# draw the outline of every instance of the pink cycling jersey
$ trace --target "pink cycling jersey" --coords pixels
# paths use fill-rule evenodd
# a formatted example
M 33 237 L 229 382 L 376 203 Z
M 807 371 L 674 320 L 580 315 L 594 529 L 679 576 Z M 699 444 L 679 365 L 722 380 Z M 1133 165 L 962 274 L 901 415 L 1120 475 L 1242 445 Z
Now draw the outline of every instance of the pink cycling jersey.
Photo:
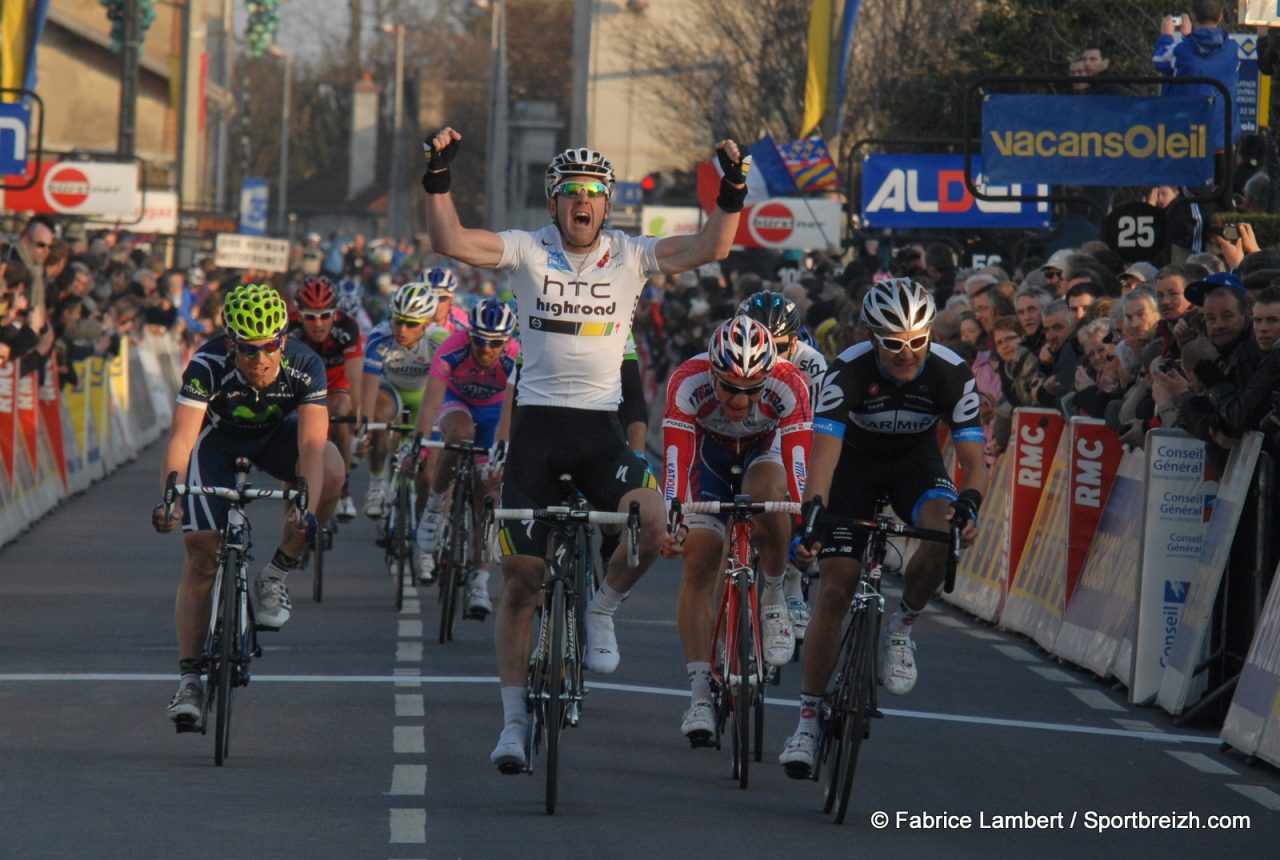
M 448 392 L 471 407 L 501 406 L 508 382 L 513 378 L 516 361 L 520 351 L 519 342 L 513 338 L 509 339 L 497 362 L 489 368 L 481 368 L 472 358 L 468 330 L 462 329 L 448 336 L 438 348 L 431 364 L 430 375 L 443 381 Z

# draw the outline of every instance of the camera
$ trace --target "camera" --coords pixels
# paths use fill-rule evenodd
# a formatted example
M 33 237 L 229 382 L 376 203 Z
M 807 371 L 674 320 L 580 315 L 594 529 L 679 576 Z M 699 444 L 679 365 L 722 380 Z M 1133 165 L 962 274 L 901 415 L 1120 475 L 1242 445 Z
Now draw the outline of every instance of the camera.
M 1170 17 L 1171 22 L 1174 27 L 1180 27 L 1182 23 L 1182 15 L 1176 15 Z
M 1207 226 L 1207 234 L 1212 237 L 1219 236 L 1229 242 L 1234 242 L 1240 240 L 1240 233 L 1238 224 L 1229 222 L 1225 223 L 1210 222 Z

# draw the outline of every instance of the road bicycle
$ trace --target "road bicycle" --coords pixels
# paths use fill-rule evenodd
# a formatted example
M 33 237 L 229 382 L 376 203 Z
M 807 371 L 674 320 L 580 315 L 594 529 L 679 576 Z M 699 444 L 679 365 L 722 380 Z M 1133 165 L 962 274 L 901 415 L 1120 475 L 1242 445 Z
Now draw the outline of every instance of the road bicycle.
M 762 754 L 765 687 L 778 681 L 778 669 L 766 664 L 762 653 L 757 583 L 762 580 L 759 557 L 751 545 L 752 517 L 764 513 L 800 514 L 800 503 L 777 501 L 752 502 L 748 495 L 737 494 L 732 502 L 672 502 L 670 527 L 674 535 L 683 514 L 729 515 L 729 547 L 712 637 L 711 689 L 715 720 L 714 747 L 719 750 L 725 729 L 732 718 L 732 775 L 742 789 L 748 786 L 750 760 L 760 761 Z M 690 739 L 695 746 L 711 744 Z
M 967 521 L 955 515 L 948 532 L 924 529 L 902 523 L 884 511 L 888 503 L 886 499 L 878 500 L 873 520 L 838 517 L 824 511 L 818 497 L 806 515 L 802 539 L 806 546 L 812 543 L 819 521 L 823 527 L 841 526 L 870 536 L 863 557 L 858 582 L 847 614 L 837 659 L 837 669 L 819 708 L 819 732 L 816 764 L 809 778 L 818 781 L 827 770 L 823 807 L 824 814 L 835 810 L 835 823 L 842 823 L 846 817 L 860 745 L 870 735 L 870 720 L 883 716 L 877 706 L 880 637 L 885 603 L 880 589 L 890 537 L 911 538 L 941 542 L 948 545 L 944 591 L 953 591 L 960 546 L 960 533 Z
M 244 508 L 251 500 L 270 499 L 292 502 L 297 517 L 304 518 L 307 508 L 307 488 L 305 479 L 298 477 L 295 490 L 257 489 L 249 482 L 250 460 L 240 457 L 235 460 L 235 487 L 199 486 L 177 483 L 178 472 L 171 472 L 167 478 L 163 499 L 166 519 L 170 518 L 177 498 L 181 496 L 212 496 L 228 501 L 227 520 L 220 534 L 214 582 L 210 595 L 210 613 L 205 647 L 200 659 L 205 691 L 199 723 L 178 723 L 178 730 L 206 733 L 211 710 L 215 715 L 215 764 L 220 767 L 229 755 L 233 689 L 248 684 L 250 661 L 262 654 L 257 641 L 253 607 L 249 595 L 247 565 L 251 557 L 251 528 Z
M 434 556 L 434 574 L 438 581 L 440 614 L 438 640 L 441 645 L 452 640 L 459 604 L 464 598 L 469 575 L 476 561 L 473 557 L 473 541 L 479 532 L 474 499 L 475 483 L 483 478 L 485 470 L 476 466 L 474 458 L 488 455 L 489 449 L 467 443 L 451 443 L 435 440 L 421 442 L 423 447 L 458 453 L 460 455 L 453 477 L 453 488 L 449 514 L 437 538 Z
M 530 715 L 524 772 L 532 774 L 534 757 L 545 747 L 546 757 L 546 814 L 554 814 L 557 805 L 560 733 L 566 727 L 576 727 L 580 721 L 586 689 L 583 678 L 583 661 L 586 639 L 584 623 L 586 607 L 594 589 L 590 543 L 583 539 L 589 525 L 626 525 L 629 539 L 627 563 L 638 567 L 639 503 L 633 502 L 628 513 L 590 511 L 573 489 L 569 475 L 559 478 L 566 491 L 564 505 L 537 509 L 494 509 L 491 499 L 485 499 L 483 546 L 487 546 L 494 521 L 534 521 L 549 527 L 545 577 L 541 590 L 541 603 L 535 619 L 536 638 L 530 659 L 527 684 L 527 704 Z
M 420 452 L 420 440 L 397 438 L 397 443 L 390 457 L 390 473 L 392 477 L 392 499 L 379 526 L 376 544 L 383 549 L 388 570 L 395 580 L 395 609 L 402 610 L 407 581 L 411 585 L 416 583 L 417 570 L 416 517 L 416 481 Z M 401 436 L 414 433 L 415 425 L 407 423 L 408 415 L 407 411 L 401 415 L 401 422 L 365 422 L 363 431 L 385 430 Z

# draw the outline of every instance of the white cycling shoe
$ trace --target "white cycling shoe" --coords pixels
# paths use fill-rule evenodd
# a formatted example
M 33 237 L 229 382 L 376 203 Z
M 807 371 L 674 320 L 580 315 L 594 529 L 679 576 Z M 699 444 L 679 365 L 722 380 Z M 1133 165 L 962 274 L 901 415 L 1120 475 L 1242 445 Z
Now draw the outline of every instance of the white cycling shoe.
M 893 695 L 905 695 L 911 691 L 916 682 L 918 673 L 915 661 L 915 645 L 908 633 L 894 633 L 886 631 L 882 643 L 881 680 L 886 690 Z
M 804 779 L 810 776 L 816 761 L 817 745 L 817 734 L 808 728 L 798 728 L 796 732 L 788 738 L 779 759 L 789 777 L 796 779 Z

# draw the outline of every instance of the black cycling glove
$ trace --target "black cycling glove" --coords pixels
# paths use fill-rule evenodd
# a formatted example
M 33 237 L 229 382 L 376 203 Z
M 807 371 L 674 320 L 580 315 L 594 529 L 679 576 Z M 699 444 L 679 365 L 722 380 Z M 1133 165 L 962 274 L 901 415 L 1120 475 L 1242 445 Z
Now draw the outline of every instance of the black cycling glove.
M 427 161 L 427 170 L 422 179 L 423 189 L 429 194 L 447 194 L 451 188 L 451 165 L 458 152 L 460 140 L 452 140 L 440 150 L 436 150 L 433 144 L 434 136 L 423 141 L 424 156 Z
M 982 495 L 978 490 L 967 489 L 960 492 L 956 501 L 951 504 L 956 513 L 953 519 L 958 518 L 961 523 L 972 521 L 976 522 L 978 513 L 982 500 Z
M 751 166 L 751 155 L 743 155 L 739 161 L 733 161 L 727 153 L 726 148 L 721 147 L 715 151 L 723 174 L 721 179 L 717 206 L 724 211 L 730 213 L 739 212 L 743 209 L 747 193 L 746 178 Z

